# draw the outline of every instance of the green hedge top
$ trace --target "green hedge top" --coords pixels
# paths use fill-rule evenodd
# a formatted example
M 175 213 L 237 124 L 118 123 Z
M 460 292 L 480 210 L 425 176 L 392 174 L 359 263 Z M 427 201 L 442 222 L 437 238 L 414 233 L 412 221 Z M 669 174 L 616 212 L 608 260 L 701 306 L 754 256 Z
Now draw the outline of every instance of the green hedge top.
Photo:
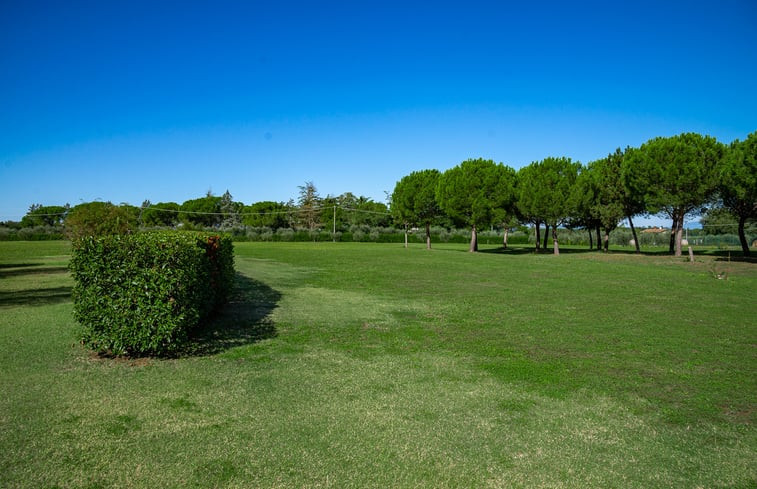
M 187 338 L 187 334 L 212 312 L 228 300 L 234 280 L 233 249 L 230 238 L 202 233 L 174 232 L 150 232 L 136 234 L 81 238 L 74 243 L 71 264 L 71 268 L 75 283 L 73 294 L 75 318 L 82 324 L 81 339 L 83 343 L 98 352 L 119 355 L 160 355 L 176 351 Z

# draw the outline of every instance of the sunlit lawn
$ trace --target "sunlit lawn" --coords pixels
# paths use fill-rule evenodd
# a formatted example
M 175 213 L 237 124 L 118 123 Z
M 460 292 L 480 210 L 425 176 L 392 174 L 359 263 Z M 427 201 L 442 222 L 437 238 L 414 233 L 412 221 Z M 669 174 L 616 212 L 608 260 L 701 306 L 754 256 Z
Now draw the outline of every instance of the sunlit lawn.
M 698 253 L 696 263 L 663 255 L 605 254 L 566 249 L 562 256 L 535 255 L 528 249 L 470 254 L 464 245 L 440 245 L 428 253 L 420 246 L 325 243 L 237 243 L 238 295 L 221 316 L 200 333 L 186 355 L 175 359 L 105 359 L 92 356 L 76 343 L 70 300 L 72 281 L 66 270 L 68 243 L 0 243 L 0 488 L 17 487 L 529 487 L 755 487 L 757 483 L 757 301 L 757 265 Z

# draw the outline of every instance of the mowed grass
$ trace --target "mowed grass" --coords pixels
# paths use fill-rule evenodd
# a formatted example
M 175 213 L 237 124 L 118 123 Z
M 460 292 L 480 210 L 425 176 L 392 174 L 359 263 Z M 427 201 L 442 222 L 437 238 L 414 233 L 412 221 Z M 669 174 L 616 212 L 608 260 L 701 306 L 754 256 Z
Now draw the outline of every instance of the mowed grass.
M 698 255 L 693 265 L 680 258 L 569 251 L 560 256 L 536 255 L 525 249 L 465 253 L 465 246 L 439 246 L 429 252 L 418 246 L 326 243 L 236 243 L 238 288 L 233 302 L 201 332 L 183 357 L 168 359 L 104 359 L 93 356 L 77 345 L 69 295 L 72 281 L 65 269 L 69 245 L 58 243 L 0 243 L 0 487 L 94 488 L 99 487 L 619 487 L 755 487 L 757 483 L 757 302 L 757 265 Z

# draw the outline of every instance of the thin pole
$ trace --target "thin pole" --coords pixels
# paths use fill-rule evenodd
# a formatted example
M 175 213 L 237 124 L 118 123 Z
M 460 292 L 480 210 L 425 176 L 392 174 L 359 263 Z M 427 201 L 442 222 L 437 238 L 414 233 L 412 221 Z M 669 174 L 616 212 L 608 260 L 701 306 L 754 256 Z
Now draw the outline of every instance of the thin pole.
M 332 239 L 334 243 L 336 240 L 335 238 L 336 228 L 335 224 L 336 220 L 335 221 L 336 213 L 336 206 L 334 206 L 333 209 L 333 226 Z

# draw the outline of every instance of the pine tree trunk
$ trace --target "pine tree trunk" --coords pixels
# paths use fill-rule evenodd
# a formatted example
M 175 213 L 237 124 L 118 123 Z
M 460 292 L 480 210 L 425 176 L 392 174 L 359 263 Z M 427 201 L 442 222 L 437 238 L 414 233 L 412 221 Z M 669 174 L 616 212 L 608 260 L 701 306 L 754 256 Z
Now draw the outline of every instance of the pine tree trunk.
M 550 225 L 549 224 L 545 224 L 544 244 L 543 247 L 545 250 L 545 252 L 548 246 L 548 238 L 550 227 Z
M 504 229 L 503 244 L 503 248 L 506 249 L 507 249 L 508 229 L 506 226 Z
M 678 256 L 682 256 L 682 245 L 683 231 L 683 227 L 680 223 L 676 230 L 675 251 L 675 256 L 680 257 Z
M 590 228 L 588 233 L 589 237 L 589 249 L 590 251 L 593 250 L 593 233 L 591 229 Z
M 471 240 L 470 245 L 469 252 L 476 252 L 478 251 L 476 226 L 474 225 L 472 228 Z
M 673 241 L 672 246 L 673 244 L 674 256 L 678 257 L 682 255 L 681 240 L 682 242 L 683 228 L 683 222 L 684 212 L 676 212 L 676 218 L 674 221 L 674 230 L 671 230 L 671 238 Z
M 431 249 L 431 244 L 430 227 L 430 223 L 426 222 L 426 249 L 429 250 Z
M 557 232 L 557 226 L 553 226 L 552 228 L 553 238 L 553 243 L 554 255 L 560 255 L 559 248 Z
M 605 229 L 605 232 L 603 240 L 603 248 L 605 253 L 609 252 L 609 233 L 607 229 Z
M 637 254 L 640 254 L 640 244 L 638 240 L 635 228 L 633 224 L 631 216 L 628 216 L 628 219 L 632 234 Z
M 677 211 L 673 211 L 672 220 L 673 223 L 671 229 L 669 243 L 669 253 L 675 253 L 675 243 L 677 231 L 678 221 L 678 215 Z
M 540 249 L 540 245 L 541 241 L 540 236 L 540 222 L 536 221 L 535 225 L 536 237 L 535 242 L 536 252 L 538 253 Z
M 738 228 L 738 232 L 739 238 L 744 256 L 750 256 L 750 251 L 749 244 L 747 241 L 744 228 L 745 228 L 746 217 L 743 214 L 739 219 Z

